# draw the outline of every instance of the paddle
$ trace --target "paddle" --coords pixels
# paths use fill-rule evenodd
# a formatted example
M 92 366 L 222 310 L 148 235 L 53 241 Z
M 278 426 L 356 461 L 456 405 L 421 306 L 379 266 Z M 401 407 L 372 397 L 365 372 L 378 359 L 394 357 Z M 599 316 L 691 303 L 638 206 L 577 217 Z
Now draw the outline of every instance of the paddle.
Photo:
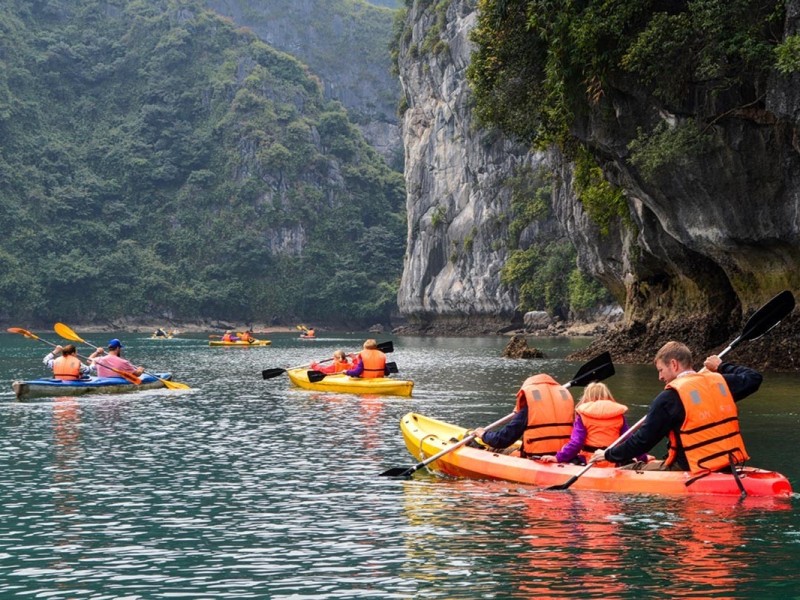
M 604 352 L 583 365 L 577 372 L 572 380 L 563 386 L 567 388 L 574 386 L 583 386 L 594 381 L 601 381 L 613 375 L 615 371 L 610 353 Z M 461 447 L 476 438 L 475 434 L 470 434 L 455 444 L 421 462 L 409 468 L 398 467 L 392 468 L 382 473 L 381 476 L 398 477 L 409 477 L 418 470 L 437 460 L 443 456 Z M 491 429 L 504 424 L 513 419 L 516 413 L 511 413 L 484 428 Z
M 11 333 L 17 333 L 29 338 L 41 341 L 53 347 L 57 347 L 58 345 L 47 340 L 42 339 L 31 332 L 21 328 L 11 327 L 6 330 Z M 131 373 L 115 369 L 109 367 L 109 369 L 113 371 L 131 383 L 137 385 L 142 383 L 140 378 Z M 78 357 L 88 361 L 88 358 L 76 353 Z
M 305 368 L 311 365 L 306 364 L 293 367 L 285 368 L 275 368 L 262 370 L 262 379 L 270 379 L 278 376 L 290 370 Z M 385 353 L 389 353 L 393 352 L 393 342 L 390 341 L 377 344 L 377 349 Z M 333 361 L 333 357 L 318 361 L 321 363 Z
M 96 349 L 99 348 L 98 347 L 88 342 L 79 336 L 69 327 L 62 323 L 56 323 L 53 328 L 57 334 L 67 339 L 85 344 Z M 152 376 L 162 382 L 167 389 L 177 390 L 180 389 L 192 389 L 188 385 L 184 383 L 166 380 L 146 371 L 143 371 L 144 373 Z M 121 372 L 106 365 L 101 362 L 101 365 L 115 372 L 119 373 Z
M 778 325 L 780 321 L 791 313 L 795 305 L 795 300 L 792 293 L 786 290 L 773 297 L 769 302 L 755 312 L 747 321 L 741 334 L 717 355 L 722 357 L 742 342 L 756 340 Z M 546 488 L 550 490 L 563 490 L 567 489 L 595 464 L 597 459 L 592 458 L 584 468 L 564 483 Z M 609 445 L 606 450 L 613 448 L 625 441 L 637 430 L 641 427 L 646 419 L 645 415 L 616 440 Z
M 309 382 L 314 383 L 321 381 L 328 375 L 335 375 L 339 373 L 327 373 L 315 370 L 308 370 L 307 374 Z M 390 373 L 398 373 L 399 371 L 397 366 L 395 362 L 387 362 L 385 366 L 389 374 Z

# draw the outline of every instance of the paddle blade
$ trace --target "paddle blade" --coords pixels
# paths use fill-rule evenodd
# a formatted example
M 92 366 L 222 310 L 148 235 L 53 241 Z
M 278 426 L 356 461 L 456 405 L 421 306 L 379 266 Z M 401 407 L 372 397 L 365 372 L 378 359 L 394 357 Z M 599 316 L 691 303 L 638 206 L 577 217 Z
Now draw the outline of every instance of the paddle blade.
M 54 329 L 57 334 L 62 337 L 69 340 L 83 343 L 87 343 L 79 336 L 69 327 L 63 323 L 59 323 L 54 324 Z
M 748 341 L 757 339 L 762 336 L 778 324 L 780 321 L 791 313 L 795 306 L 795 300 L 793 295 L 790 291 L 786 290 L 777 295 L 750 317 L 744 327 L 742 334 L 731 344 L 731 348 L 742 341 Z
M 313 370 L 308 370 L 307 374 L 309 382 L 314 383 L 321 381 L 327 376 L 327 374 L 319 371 Z
M 10 327 L 6 329 L 8 332 L 18 334 L 34 339 L 40 339 L 36 335 L 27 330 L 21 328 L 15 327 Z
M 114 369 L 111 369 L 121 377 L 130 383 L 136 385 L 140 385 L 142 382 L 140 378 L 132 373 Z
M 388 477 L 401 478 L 405 478 L 409 477 L 417 470 L 413 467 L 408 468 L 400 467 L 395 467 L 381 473 L 380 476 Z
M 386 367 L 386 371 L 391 374 L 394 373 L 398 373 L 399 371 L 396 363 L 394 362 L 387 362 L 385 366 Z
M 282 374 L 286 373 L 286 370 L 281 368 L 275 368 L 269 369 L 262 370 L 262 379 L 270 379 L 278 376 Z
M 377 345 L 377 349 L 384 353 L 390 353 L 394 351 L 393 343 L 392 341 L 388 341 L 386 342 L 380 343 Z
M 594 381 L 601 381 L 614 375 L 615 371 L 611 356 L 609 352 L 604 352 L 586 363 L 580 368 L 573 379 L 565 387 L 578 386 L 584 386 Z
M 191 389 L 189 385 L 181 382 L 177 382 L 160 378 L 158 378 L 165 386 L 167 389 L 176 390 L 180 390 Z

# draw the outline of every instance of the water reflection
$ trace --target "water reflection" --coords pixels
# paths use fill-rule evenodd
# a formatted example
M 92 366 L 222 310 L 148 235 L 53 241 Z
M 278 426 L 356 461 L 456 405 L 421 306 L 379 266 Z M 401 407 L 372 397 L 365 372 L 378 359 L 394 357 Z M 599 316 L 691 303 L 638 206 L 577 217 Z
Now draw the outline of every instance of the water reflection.
M 473 591 L 489 580 L 498 597 L 529 598 L 637 598 L 636 589 L 669 589 L 669 597 L 737 598 L 743 589 L 760 587 L 764 573 L 752 566 L 757 557 L 747 546 L 755 532 L 754 522 L 778 512 L 791 513 L 791 500 L 767 498 L 740 500 L 722 497 L 683 498 L 635 497 L 589 492 L 551 492 L 512 487 L 499 483 L 444 480 L 434 481 L 414 481 L 403 484 L 404 506 L 409 527 L 405 534 L 409 560 L 406 567 L 415 578 L 468 576 Z M 452 597 L 469 597 L 459 593 Z

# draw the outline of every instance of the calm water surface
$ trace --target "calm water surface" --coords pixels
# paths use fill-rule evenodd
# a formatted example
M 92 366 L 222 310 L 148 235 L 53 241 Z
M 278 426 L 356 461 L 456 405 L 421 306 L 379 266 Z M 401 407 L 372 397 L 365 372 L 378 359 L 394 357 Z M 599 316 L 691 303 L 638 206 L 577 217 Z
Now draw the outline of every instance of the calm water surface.
M 506 338 L 422 338 L 382 336 L 393 341 L 400 374 L 416 380 L 413 398 L 322 394 L 291 388 L 287 376 L 261 380 L 261 369 L 300 365 L 329 356 L 334 348 L 357 350 L 365 335 L 343 335 L 302 343 L 291 334 L 271 335 L 272 347 L 242 349 L 210 348 L 203 334 L 154 341 L 141 334 L 120 334 L 130 358 L 154 371 L 170 371 L 193 390 L 15 402 L 10 381 L 40 377 L 46 345 L 14 335 L 0 334 L 0 598 L 648 598 L 800 598 L 800 527 L 798 494 L 789 499 L 674 498 L 541 490 L 520 485 L 445 479 L 422 471 L 407 482 L 378 477 L 386 469 L 418 462 L 405 449 L 398 427 L 401 416 L 411 410 L 469 427 L 485 425 L 510 412 L 518 385 L 530 373 L 547 371 L 566 383 L 581 365 L 562 358 L 589 340 L 552 338 L 534 341 L 549 358 L 533 361 L 500 359 Z M 752 464 L 784 472 L 800 491 L 800 468 L 794 458 L 800 422 L 799 375 L 768 374 L 760 392 L 739 405 Z M 617 373 L 608 383 L 637 420 L 660 388 L 653 367 L 617 365 Z M 111 335 L 83 335 L 103 345 Z M 38 332 L 43 338 L 58 341 L 54 333 Z

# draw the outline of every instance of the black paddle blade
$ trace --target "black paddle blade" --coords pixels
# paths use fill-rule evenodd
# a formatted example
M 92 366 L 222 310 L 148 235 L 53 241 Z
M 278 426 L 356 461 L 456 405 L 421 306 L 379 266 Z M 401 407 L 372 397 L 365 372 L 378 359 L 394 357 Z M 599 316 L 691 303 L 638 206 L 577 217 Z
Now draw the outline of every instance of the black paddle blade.
M 390 353 L 394 350 L 392 341 L 388 341 L 386 342 L 380 343 L 377 345 L 377 349 L 384 353 Z
M 564 490 L 568 489 L 579 477 L 578 475 L 574 475 L 568 480 L 562 484 L 555 485 L 545 488 L 547 490 L 553 490 L 557 491 Z
M 308 370 L 307 374 L 309 382 L 314 383 L 318 382 L 323 380 L 327 375 L 326 373 L 314 370 Z
M 286 370 L 281 368 L 275 368 L 271 369 L 266 369 L 262 371 L 262 379 L 268 379 L 276 377 L 286 372 Z
M 396 363 L 394 362 L 387 362 L 385 365 L 387 372 L 391 374 L 394 373 L 398 373 L 399 371 Z
M 579 369 L 572 381 L 569 382 L 568 386 L 584 386 L 594 381 L 601 381 L 614 375 L 615 371 L 611 356 L 609 352 L 604 352 L 586 363 Z
M 795 300 L 791 291 L 785 290 L 777 295 L 750 317 L 744 327 L 742 334 L 731 344 L 731 348 L 742 341 L 757 339 L 765 334 L 779 323 L 780 321 L 791 313 L 795 306 Z
M 417 470 L 413 467 L 408 468 L 400 467 L 396 467 L 386 470 L 379 475 L 384 477 L 403 478 L 408 478 Z

